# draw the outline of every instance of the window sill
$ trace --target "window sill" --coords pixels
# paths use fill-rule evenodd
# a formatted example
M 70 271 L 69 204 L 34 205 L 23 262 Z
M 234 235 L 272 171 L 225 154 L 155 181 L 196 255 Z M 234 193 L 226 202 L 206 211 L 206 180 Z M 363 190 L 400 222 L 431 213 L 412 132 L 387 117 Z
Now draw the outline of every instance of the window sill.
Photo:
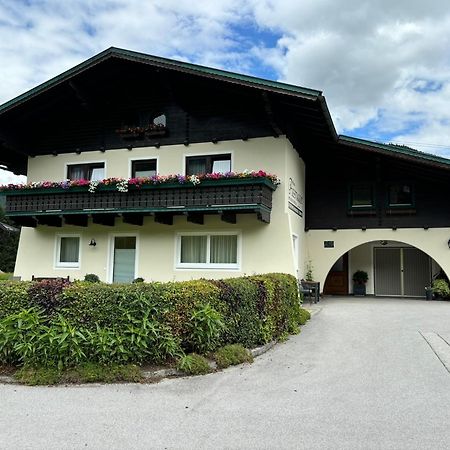
M 232 265 L 209 264 L 208 264 L 178 264 L 176 267 L 177 270 L 210 270 L 214 271 L 218 270 L 225 271 L 240 271 L 240 267 L 239 266 L 234 264 Z
M 361 216 L 376 216 L 376 210 L 373 208 L 366 208 L 368 209 L 360 208 L 352 208 L 347 211 L 347 215 L 360 217 Z
M 417 213 L 416 209 L 411 207 L 407 208 L 403 207 L 389 207 L 386 211 L 386 215 L 414 215 Z

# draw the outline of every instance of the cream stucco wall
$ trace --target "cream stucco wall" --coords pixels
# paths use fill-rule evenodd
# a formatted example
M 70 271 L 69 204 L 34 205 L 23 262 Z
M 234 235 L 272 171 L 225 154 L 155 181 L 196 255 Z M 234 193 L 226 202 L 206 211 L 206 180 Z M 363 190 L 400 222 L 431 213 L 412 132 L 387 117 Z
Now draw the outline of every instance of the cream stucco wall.
M 280 176 L 281 184 L 273 194 L 273 205 L 270 224 L 259 222 L 254 214 L 237 215 L 237 224 L 229 224 L 221 221 L 219 216 L 205 216 L 205 225 L 198 225 L 188 222 L 184 216 L 175 216 L 173 226 L 156 223 L 152 217 L 146 217 L 142 227 L 122 223 L 118 218 L 114 227 L 90 224 L 86 228 L 67 225 L 60 228 L 41 226 L 34 228 L 23 228 L 19 246 L 15 275 L 27 280 L 33 276 L 68 276 L 72 279 L 82 279 L 86 273 L 96 273 L 103 281 L 110 281 L 112 261 L 111 254 L 113 235 L 137 235 L 137 256 L 136 275 L 147 280 L 183 280 L 203 277 L 218 278 L 269 272 L 282 272 L 296 274 L 296 266 L 291 233 L 299 235 L 299 260 L 303 258 L 305 244 L 303 220 L 287 208 L 288 178 L 293 178 L 304 194 L 304 165 L 288 140 L 281 137 L 228 142 L 197 144 L 186 147 L 181 145 L 153 148 L 126 149 L 87 153 L 36 157 L 29 160 L 29 181 L 52 180 L 61 180 L 65 178 L 67 164 L 76 163 L 105 161 L 106 177 L 128 177 L 132 158 L 158 158 L 158 170 L 159 174 L 184 173 L 185 156 L 218 153 L 232 153 L 232 170 L 262 169 Z M 175 268 L 176 236 L 179 232 L 202 231 L 214 231 L 239 231 L 241 238 L 241 267 L 237 270 L 180 269 Z M 81 235 L 81 260 L 79 268 L 55 268 L 57 235 L 72 235 Z M 95 239 L 97 244 L 94 248 L 89 246 L 90 239 Z
M 352 249 L 352 258 L 357 257 L 351 263 L 354 267 L 357 262 L 369 268 L 369 262 L 363 248 L 354 248 L 370 242 L 393 241 L 418 248 L 433 258 L 438 265 L 450 276 L 450 250 L 448 246 L 448 241 L 450 237 L 450 228 L 437 228 L 431 229 L 415 228 L 413 229 L 371 229 L 364 231 L 359 229 L 339 230 L 335 231 L 329 230 L 311 230 L 306 233 L 307 251 L 307 258 L 311 260 L 314 268 L 314 278 L 321 283 L 322 290 L 327 274 L 338 258 Z M 324 248 L 324 241 L 334 241 L 334 248 Z M 363 270 L 367 270 L 362 267 L 357 267 Z

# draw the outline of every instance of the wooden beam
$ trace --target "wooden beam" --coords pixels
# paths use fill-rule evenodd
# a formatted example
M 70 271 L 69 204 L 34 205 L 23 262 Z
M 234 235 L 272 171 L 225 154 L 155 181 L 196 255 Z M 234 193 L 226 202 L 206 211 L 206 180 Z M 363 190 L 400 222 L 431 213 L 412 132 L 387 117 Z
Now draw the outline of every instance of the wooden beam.
M 143 214 L 135 213 L 123 213 L 122 216 L 123 223 L 131 224 L 133 225 L 142 226 L 144 218 Z
M 187 221 L 196 224 L 203 225 L 204 223 L 204 215 L 201 213 L 188 213 L 187 216 Z
M 277 122 L 274 115 L 271 102 L 267 92 L 263 92 L 262 95 L 265 111 L 269 120 L 269 123 L 274 132 L 274 136 L 277 137 L 283 134 L 284 134 Z
M 223 212 L 221 215 L 221 220 L 224 222 L 232 224 L 237 224 L 236 213 L 226 211 L 228 212 Z
M 257 219 L 265 223 L 270 223 L 270 212 L 260 209 L 261 210 L 257 210 Z
M 47 215 L 43 215 L 41 216 L 37 216 L 38 224 L 40 225 L 44 225 L 57 227 L 61 227 L 62 225 L 62 218 L 58 216 Z
M 75 214 L 71 214 L 69 215 L 64 215 L 64 221 L 66 225 L 71 225 L 76 226 L 87 227 L 88 225 L 88 215 L 84 214 L 79 214 L 81 215 Z
M 114 226 L 115 222 L 116 214 L 93 214 L 92 216 L 92 220 L 94 224 L 98 224 L 106 226 Z
M 16 225 L 20 226 L 36 228 L 37 226 L 37 221 L 35 217 L 25 216 L 18 216 L 14 217 L 10 217 L 10 218 Z
M 155 213 L 155 222 L 167 225 L 173 225 L 173 214 L 161 213 Z

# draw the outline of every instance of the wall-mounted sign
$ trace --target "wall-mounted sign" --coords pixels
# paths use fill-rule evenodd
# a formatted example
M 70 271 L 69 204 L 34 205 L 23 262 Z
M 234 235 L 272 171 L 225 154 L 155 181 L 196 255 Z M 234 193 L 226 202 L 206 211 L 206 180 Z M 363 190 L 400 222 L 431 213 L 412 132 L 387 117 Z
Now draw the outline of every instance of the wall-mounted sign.
M 324 248 L 334 248 L 334 241 L 324 241 Z
M 293 179 L 289 177 L 288 192 L 288 208 L 301 217 L 303 217 L 303 209 L 304 199 L 302 194 L 297 191 L 296 185 Z

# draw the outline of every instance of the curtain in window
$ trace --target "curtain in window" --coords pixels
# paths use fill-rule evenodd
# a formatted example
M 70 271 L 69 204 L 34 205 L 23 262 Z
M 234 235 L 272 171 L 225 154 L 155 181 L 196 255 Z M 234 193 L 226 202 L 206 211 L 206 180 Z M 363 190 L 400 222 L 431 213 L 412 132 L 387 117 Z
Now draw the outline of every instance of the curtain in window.
M 206 158 L 190 158 L 188 162 L 188 175 L 201 174 L 205 174 L 207 171 L 206 162 Z
M 217 161 L 213 161 L 212 170 L 213 173 L 221 173 L 223 174 L 231 171 L 231 161 L 229 160 L 215 160 Z
M 79 180 L 84 179 L 86 178 L 84 166 L 79 165 L 77 166 L 70 166 L 69 169 L 68 178 L 71 180 Z
M 181 263 L 206 263 L 207 243 L 207 236 L 181 236 Z
M 210 263 L 223 263 L 228 264 L 237 263 L 237 235 L 214 235 L 210 237 Z
M 60 262 L 65 263 L 77 263 L 79 258 L 79 237 L 61 237 L 60 246 Z

